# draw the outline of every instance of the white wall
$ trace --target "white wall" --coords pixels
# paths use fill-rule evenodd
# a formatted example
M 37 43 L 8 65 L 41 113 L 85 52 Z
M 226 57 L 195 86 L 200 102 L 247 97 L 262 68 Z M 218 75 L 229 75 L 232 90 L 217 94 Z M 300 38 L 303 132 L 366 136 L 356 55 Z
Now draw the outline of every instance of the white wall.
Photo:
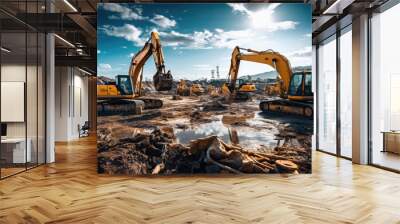
M 45 146 L 44 137 L 45 133 L 44 128 L 45 123 L 44 116 L 44 85 L 42 69 L 41 65 L 38 67 L 30 65 L 25 66 L 25 63 L 4 63 L 1 67 L 1 82 L 24 82 L 26 85 L 26 107 L 22 108 L 24 114 L 26 109 L 27 120 L 20 122 L 7 122 L 7 138 L 25 138 L 25 134 L 29 140 L 32 153 L 32 162 L 36 162 L 37 158 L 39 163 L 44 163 L 44 154 Z M 1 108 L 1 110 L 8 110 L 11 108 Z M 6 95 L 1 97 L 7 97 Z
M 25 82 L 25 75 L 26 73 L 25 68 L 26 70 L 25 64 L 21 65 L 22 64 L 3 64 L 1 67 L 1 81 L 14 81 Z M 12 123 L 7 123 L 7 137 L 25 137 L 25 122 L 10 122 Z M 1 108 L 2 110 L 6 110 L 6 108 Z
M 81 72 L 77 69 L 72 67 L 56 67 L 55 96 L 55 141 L 67 141 L 79 138 L 78 125 L 83 125 L 85 121 L 88 121 L 88 78 Z

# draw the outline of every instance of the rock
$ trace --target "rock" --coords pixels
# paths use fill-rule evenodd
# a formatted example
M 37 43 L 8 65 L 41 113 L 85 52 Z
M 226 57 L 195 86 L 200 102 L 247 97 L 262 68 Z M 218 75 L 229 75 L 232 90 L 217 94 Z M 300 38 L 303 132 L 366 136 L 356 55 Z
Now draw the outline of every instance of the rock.
M 164 140 L 167 139 L 171 139 L 175 138 L 174 131 L 175 130 L 171 127 L 167 126 L 163 127 L 161 129 L 163 136 Z
M 214 101 L 208 102 L 203 104 L 203 111 L 213 111 L 226 110 L 228 107 L 226 105 L 222 104 L 222 102 L 218 100 L 216 100 Z
M 197 120 L 195 119 L 201 119 L 201 113 L 198 111 L 194 111 L 194 112 L 190 114 L 191 119 Z
M 176 124 L 176 128 L 181 129 L 185 129 L 189 128 L 189 126 L 185 124 Z
M 223 115 L 222 120 L 223 123 L 226 124 L 235 125 L 246 124 L 246 121 L 249 119 L 254 117 L 254 113 L 252 114 L 229 114 Z

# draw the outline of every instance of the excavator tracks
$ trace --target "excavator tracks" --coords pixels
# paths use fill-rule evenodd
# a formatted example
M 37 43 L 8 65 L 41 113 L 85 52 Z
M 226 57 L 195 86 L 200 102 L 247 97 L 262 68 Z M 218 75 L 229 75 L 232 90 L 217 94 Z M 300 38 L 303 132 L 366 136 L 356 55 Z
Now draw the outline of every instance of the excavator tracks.
M 162 108 L 163 104 L 162 100 L 150 98 L 137 98 L 135 99 L 106 99 L 97 101 L 97 110 L 98 116 L 103 116 L 122 115 L 124 116 L 129 115 L 142 114 L 143 110 L 148 109 L 157 109 Z
M 137 98 L 137 100 L 140 100 L 144 102 L 144 109 L 158 109 L 162 107 L 163 105 L 163 101 L 159 99 L 151 98 L 145 98 L 139 97 L 141 98 Z
M 262 100 L 259 105 L 260 109 L 264 112 L 276 112 L 290 114 L 298 115 L 311 119 L 313 118 L 313 103 L 311 102 L 303 102 L 293 101 L 285 99 L 273 99 L 271 100 Z

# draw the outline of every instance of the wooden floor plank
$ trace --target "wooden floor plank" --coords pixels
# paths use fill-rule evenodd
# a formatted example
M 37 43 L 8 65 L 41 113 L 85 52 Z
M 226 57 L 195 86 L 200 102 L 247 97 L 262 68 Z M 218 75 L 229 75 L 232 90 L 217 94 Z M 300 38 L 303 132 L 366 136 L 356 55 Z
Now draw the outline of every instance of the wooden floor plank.
M 40 167 L 0 181 L 0 223 L 400 223 L 400 175 L 368 166 L 353 165 L 351 162 L 318 152 L 313 152 L 313 174 L 289 176 L 285 175 L 216 176 L 178 177 L 160 177 L 154 178 L 98 175 L 96 171 L 96 144 L 94 136 L 69 143 L 56 144 L 56 163 Z

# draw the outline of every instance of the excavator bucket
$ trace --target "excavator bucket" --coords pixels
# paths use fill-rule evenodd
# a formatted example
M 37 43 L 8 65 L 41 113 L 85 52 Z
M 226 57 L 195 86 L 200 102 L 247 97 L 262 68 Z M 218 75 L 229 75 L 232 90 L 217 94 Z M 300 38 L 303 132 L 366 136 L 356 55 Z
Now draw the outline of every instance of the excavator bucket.
M 158 91 L 167 91 L 172 89 L 173 82 L 173 78 L 171 74 L 170 73 L 166 73 L 158 72 L 153 76 L 153 80 L 155 88 Z

